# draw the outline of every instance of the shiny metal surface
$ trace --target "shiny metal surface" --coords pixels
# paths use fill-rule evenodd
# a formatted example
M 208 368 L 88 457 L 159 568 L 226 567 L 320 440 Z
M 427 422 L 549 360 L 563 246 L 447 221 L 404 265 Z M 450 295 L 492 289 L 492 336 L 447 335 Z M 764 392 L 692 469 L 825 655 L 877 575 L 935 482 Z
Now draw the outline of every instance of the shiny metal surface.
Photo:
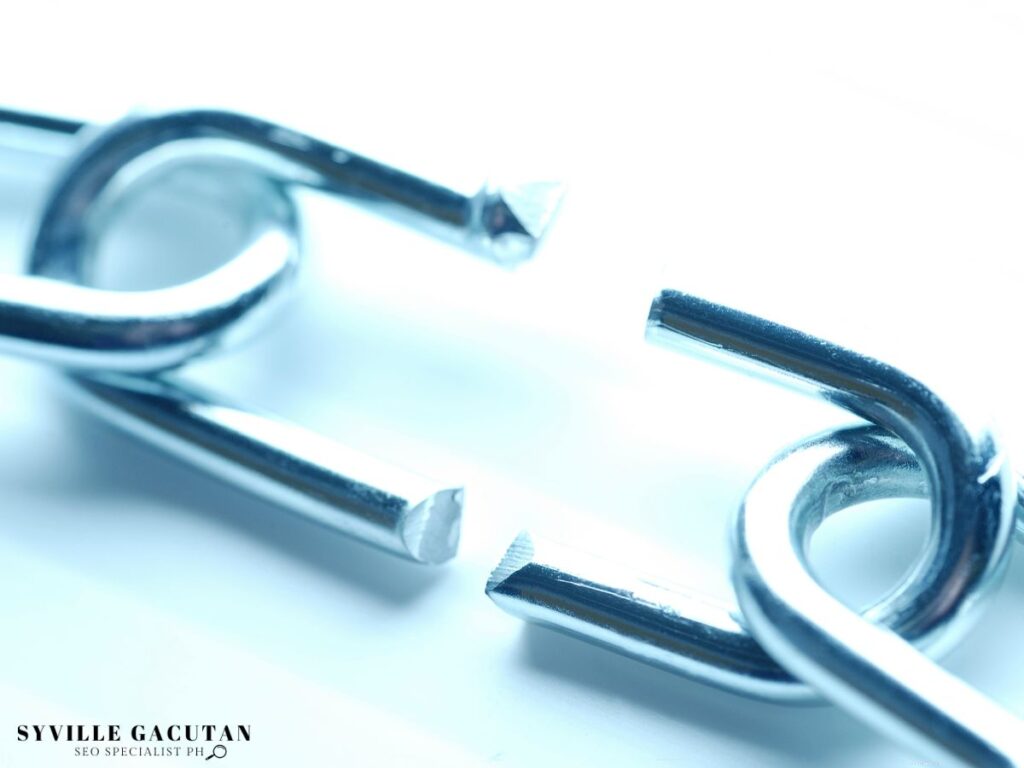
M 659 667 L 717 687 L 767 699 L 798 702 L 812 700 L 815 693 L 792 678 L 753 639 L 742 624 L 738 609 L 636 568 L 524 532 L 517 537 L 488 579 L 486 593 L 499 607 L 517 618 L 569 634 Z
M 974 607 L 997 580 L 1006 562 L 1013 521 L 1013 480 L 1001 451 L 985 425 L 969 428 L 932 390 L 892 367 L 774 323 L 677 292 L 665 291 L 652 303 L 648 336 L 675 346 L 736 356 L 883 425 L 913 446 L 932 492 L 934 525 L 925 552 L 909 578 L 868 611 L 868 616 L 936 654 L 948 647 L 969 624 Z M 669 585 L 649 583 L 632 570 L 541 544 L 532 549 L 529 538 L 520 537 L 491 577 L 486 592 L 503 608 L 527 620 L 536 621 L 740 693 L 789 701 L 807 700 L 813 691 L 793 678 L 746 636 L 743 623 L 722 606 L 711 606 Z M 920 495 L 921 479 L 897 446 L 883 441 L 881 458 L 876 460 L 878 489 L 893 495 Z M 856 489 L 862 496 L 872 489 Z
M 255 202 L 249 210 L 254 224 L 266 228 L 284 220 L 275 244 L 285 249 L 289 276 L 301 244 L 290 199 L 280 190 L 289 183 L 322 189 L 423 228 L 505 265 L 531 256 L 560 200 L 561 185 L 540 183 L 498 188 L 487 186 L 466 195 L 271 123 L 227 112 L 197 111 L 130 117 L 102 130 L 71 121 L 0 110 L 0 139 L 18 135 L 18 150 L 45 156 L 74 150 L 46 202 L 30 257 L 31 278 L 11 278 L 18 291 L 37 284 L 53 294 L 54 313 L 40 317 L 38 304 L 22 303 L 0 317 L 14 337 L 23 326 L 36 335 L 7 341 L 9 350 L 73 368 L 129 372 L 170 367 L 221 345 L 224 337 L 251 333 L 256 325 L 242 314 L 262 315 L 272 304 L 269 290 L 259 295 L 249 285 L 263 276 L 253 263 L 269 246 L 250 247 L 203 282 L 168 289 L 175 296 L 186 294 L 202 307 L 231 289 L 235 314 L 215 326 L 198 311 L 168 314 L 169 301 L 157 292 L 103 292 L 87 287 L 96 242 L 129 195 L 184 168 L 201 170 L 217 185 L 232 184 Z M 170 380 L 106 375 L 74 378 L 82 400 L 115 424 L 226 480 L 336 530 L 416 562 L 438 564 L 455 555 L 463 492 L 382 464 L 296 426 L 248 411 L 215 394 L 203 393 Z M 82 312 L 60 327 L 46 321 L 60 309 Z M 85 296 L 97 296 L 107 312 L 122 311 L 105 325 L 104 308 L 85 303 Z M 147 325 L 140 309 L 163 310 Z M 106 333 L 109 327 L 122 332 L 136 347 Z M 83 143 L 65 140 L 75 133 L 90 134 Z
M 286 183 L 318 188 L 427 231 L 504 265 L 530 258 L 561 200 L 562 185 L 542 182 L 460 191 L 437 184 L 271 123 L 238 114 L 209 110 L 129 117 L 102 130 L 69 120 L 0 109 L 0 139 L 22 152 L 47 156 L 74 154 L 61 173 L 40 218 L 30 260 L 31 279 L 0 275 L 0 351 L 81 370 L 149 371 L 175 366 L 246 333 L 242 318 L 273 303 L 268 300 L 284 289 L 293 272 L 298 249 L 295 213 L 290 202 L 273 187 Z M 142 184 L 171 167 L 200 161 L 256 169 L 244 194 L 254 209 L 246 214 L 253 227 L 250 247 L 241 249 L 234 261 L 195 281 L 155 291 L 115 292 L 84 286 L 74 287 L 40 277 L 85 284 L 96 239 L 120 204 Z
M 501 264 L 515 264 L 532 256 L 553 218 L 565 190 L 559 182 L 539 181 L 500 185 L 484 183 L 472 189 L 462 189 L 421 178 L 296 131 L 254 117 L 216 110 L 197 110 L 130 116 L 102 130 L 64 120 L 0 109 L 0 125 L 21 125 L 31 133 L 90 132 L 92 137 L 69 164 L 42 217 L 36 249 L 47 253 L 48 275 L 69 277 L 77 262 L 70 255 L 55 260 L 55 252 L 72 250 L 87 232 L 74 217 L 67 217 L 75 205 L 93 198 L 114 182 L 144 171 L 155 163 L 173 162 L 178 157 L 234 157 L 254 164 L 276 180 L 317 188 L 422 230 Z M 39 152 L 52 152 L 52 136 L 46 135 L 39 141 Z
M 982 596 L 993 586 L 1004 569 L 1015 524 L 1016 482 L 1006 455 L 986 423 L 969 423 L 938 394 L 941 390 L 884 363 L 783 326 L 675 291 L 663 291 L 652 305 L 648 327 L 650 337 L 674 346 L 700 345 L 706 350 L 737 356 L 768 373 L 776 375 L 891 431 L 913 450 L 927 477 L 934 510 L 930 536 L 920 561 L 904 583 L 868 613 L 871 618 L 891 613 L 890 626 L 910 641 L 926 646 L 935 642 L 954 644 Z
M 774 701 L 806 704 L 816 700 L 816 691 L 791 676 L 751 636 L 739 609 L 693 592 L 660 576 L 644 574 L 641 570 L 524 533 L 517 538 L 491 576 L 486 591 L 497 605 L 520 618 L 584 637 L 603 646 L 716 687 Z M 853 505 L 881 498 L 918 498 L 927 496 L 926 482 L 912 453 L 904 444 L 874 427 L 858 427 L 836 433 L 835 443 L 843 447 L 849 470 L 835 480 L 828 514 Z M 820 438 L 795 447 L 794 454 L 817 448 Z M 813 531 L 801 527 L 793 533 L 802 539 Z M 880 615 L 875 619 L 891 623 L 892 615 Z
M 68 388 L 91 409 L 119 427 L 202 469 L 320 524 L 406 558 L 428 564 L 442 563 L 454 555 L 458 544 L 462 499 L 461 488 L 441 486 L 435 481 L 395 468 L 322 436 L 276 418 L 231 405 L 222 397 L 170 379 L 109 374 L 77 378 Z
M 864 620 L 828 593 L 812 576 L 807 560 L 807 545 L 814 531 L 828 515 L 860 496 L 877 494 L 879 474 L 873 447 L 863 444 L 864 429 L 829 435 L 804 443 L 779 457 L 762 472 L 747 493 L 735 527 L 733 581 L 746 624 L 763 647 L 787 669 L 868 724 L 945 765 L 982 766 L 1024 766 L 1024 723 L 942 668 L 890 630 Z M 975 553 L 970 530 L 958 530 L 952 539 L 940 535 L 935 560 L 952 562 L 964 579 L 977 567 L 969 558 L 984 559 L 986 552 Z M 933 508 L 933 526 L 956 525 Z
M 0 352 L 80 370 L 148 371 L 175 366 L 197 356 L 210 353 L 252 333 L 288 292 L 298 265 L 297 210 L 279 184 L 222 162 L 218 186 L 230 189 L 230 213 L 243 224 L 246 234 L 235 258 L 205 275 L 182 284 L 154 290 L 116 291 L 76 285 L 48 276 L 0 275 Z M 117 209 L 151 180 L 145 175 L 123 181 L 98 200 L 83 194 L 65 199 L 59 227 L 79 233 L 80 262 L 85 269 L 108 221 Z M 42 119 L 42 125 L 58 133 L 44 133 L 38 126 L 2 121 L 16 117 L 0 110 L 0 140 L 15 140 L 19 154 L 42 146 L 54 154 L 67 155 L 76 145 L 64 132 L 77 124 Z M 43 254 L 39 269 L 57 266 L 45 259 L 49 229 L 42 225 L 35 249 Z M 45 145 L 40 136 L 54 140 Z
M 1018 475 L 1017 484 L 1017 510 L 1016 533 L 1018 541 L 1024 544 L 1024 477 Z

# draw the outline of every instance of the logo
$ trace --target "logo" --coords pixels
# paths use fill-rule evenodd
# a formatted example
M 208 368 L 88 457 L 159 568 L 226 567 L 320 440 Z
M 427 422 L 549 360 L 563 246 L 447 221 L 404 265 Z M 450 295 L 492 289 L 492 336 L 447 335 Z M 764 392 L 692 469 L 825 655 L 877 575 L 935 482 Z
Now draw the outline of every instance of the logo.
M 17 725 L 17 741 L 24 742 L 67 744 L 72 748 L 74 757 L 133 757 L 190 757 L 206 761 L 226 758 L 231 748 L 251 741 L 251 725 L 176 724 L 158 725 L 137 724 L 127 727 L 116 724 L 101 725 L 61 724 Z

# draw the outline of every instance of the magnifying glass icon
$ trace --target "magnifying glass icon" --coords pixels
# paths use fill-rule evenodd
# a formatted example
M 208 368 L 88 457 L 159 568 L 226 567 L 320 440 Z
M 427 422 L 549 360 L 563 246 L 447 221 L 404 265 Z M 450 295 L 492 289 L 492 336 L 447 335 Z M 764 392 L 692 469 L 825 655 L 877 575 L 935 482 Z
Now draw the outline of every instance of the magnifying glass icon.
M 207 761 L 216 757 L 219 759 L 226 757 L 227 753 L 227 748 L 224 744 L 219 744 L 214 746 L 210 755 L 205 758 L 206 762 Z

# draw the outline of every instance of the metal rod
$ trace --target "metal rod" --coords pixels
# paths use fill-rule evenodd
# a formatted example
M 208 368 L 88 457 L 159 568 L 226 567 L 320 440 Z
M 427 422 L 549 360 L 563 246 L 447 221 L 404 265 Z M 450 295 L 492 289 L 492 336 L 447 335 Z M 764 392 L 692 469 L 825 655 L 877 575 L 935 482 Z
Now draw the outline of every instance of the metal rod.
M 178 168 L 197 166 L 212 184 L 231 189 L 230 200 L 252 197 L 242 212 L 256 229 L 278 223 L 289 268 L 300 245 L 292 201 L 281 194 L 282 183 L 303 184 L 333 192 L 447 234 L 464 246 L 508 263 L 531 255 L 558 201 L 555 187 L 513 188 L 531 199 L 519 216 L 520 197 L 479 193 L 469 197 L 264 121 L 224 112 L 204 111 L 133 117 L 98 131 L 71 121 L 7 112 L 6 135 L 16 131 L 29 134 L 18 146 L 32 152 L 34 134 L 42 150 L 70 151 L 52 141 L 87 130 L 94 135 L 75 146 L 48 198 L 30 255 L 31 278 L 13 278 L 25 286 L 40 285 L 63 296 L 97 290 L 85 287 L 91 244 L 126 195 Z M 93 378 L 75 377 L 79 398 L 120 427 L 221 478 L 328 527 L 419 563 L 441 563 L 454 555 L 458 541 L 463 491 L 387 466 L 301 428 L 232 404 L 229 400 L 162 378 L 145 378 L 103 373 Z M 191 311 L 165 313 L 148 324 L 139 322 L 139 311 L 150 310 L 154 292 L 99 292 L 103 301 L 84 305 L 76 322 L 73 302 L 54 301 L 49 314 L 33 313 L 30 323 L 7 322 L 8 330 L 27 329 L 44 338 L 8 338 L 8 350 L 27 355 L 26 343 L 37 341 L 44 351 L 35 356 L 78 369 L 148 370 L 178 364 L 211 348 L 200 344 L 214 337 Z M 198 291 L 196 306 L 219 305 L 216 294 L 199 279 L 169 292 Z M 72 316 L 60 329 L 38 323 L 62 312 Z M 244 307 L 246 314 L 271 302 L 258 296 Z M 242 270 L 245 248 L 223 270 Z M 183 333 L 196 345 L 185 349 L 175 334 Z M 102 320 L 119 309 L 126 310 L 105 326 Z M 229 322 L 217 327 L 237 331 L 241 324 Z M 155 347 L 148 330 L 164 335 Z
M 1024 768 L 1024 723 L 934 662 L 892 631 L 859 616 L 826 591 L 809 572 L 807 547 L 812 533 L 828 513 L 844 504 L 851 487 L 871 485 L 871 468 L 864 472 L 864 446 L 829 435 L 780 456 L 760 474 L 746 495 L 735 526 L 733 545 L 733 580 L 740 608 L 751 632 L 775 659 L 863 722 L 944 765 Z M 943 519 L 941 507 L 933 509 L 933 534 L 952 529 L 952 537 L 935 536 L 939 548 L 930 560 L 954 565 L 951 576 L 973 581 L 979 568 L 991 582 L 1001 575 L 985 566 L 993 561 L 974 525 Z M 956 584 L 942 584 L 939 597 L 957 601 Z M 983 594 L 986 585 L 978 585 L 968 597 Z
M 487 581 L 486 593 L 502 610 L 525 621 L 553 629 L 707 684 L 755 697 L 783 701 L 813 700 L 814 693 L 793 679 L 770 658 L 739 622 L 737 609 L 640 570 L 525 532 L 517 537 Z
M 556 182 L 535 181 L 494 186 L 484 182 L 472 189 L 425 179 L 343 148 L 263 120 L 235 113 L 208 110 L 178 112 L 129 118 L 114 126 L 103 149 L 108 162 L 126 163 L 131 156 L 148 152 L 165 143 L 202 139 L 239 140 L 304 169 L 302 174 L 287 174 L 287 181 L 313 186 L 448 241 L 501 264 L 511 265 L 530 258 L 545 234 L 563 196 L 564 186 Z M 0 108 L 0 141 L 16 144 L 20 149 L 48 154 L 67 152 L 74 144 L 52 141 L 93 130 L 88 123 Z M 120 145 L 112 152 L 112 143 Z
M 1013 479 L 1003 453 L 984 424 L 969 427 L 929 388 L 895 368 L 769 321 L 675 291 L 663 291 L 652 304 L 649 320 L 649 337 L 662 343 L 734 357 L 799 385 L 897 433 L 914 449 L 912 467 L 922 464 L 932 495 L 936 523 L 926 554 L 909 578 L 868 612 L 872 620 L 880 620 L 923 647 L 955 642 L 971 621 L 981 597 L 990 590 L 1007 559 L 1013 520 Z M 706 612 L 693 614 L 694 600 L 660 588 L 633 601 L 637 576 L 623 578 L 623 571 L 598 568 L 589 560 L 539 546 L 539 563 L 528 546 L 512 547 L 486 588 L 498 604 L 526 620 L 541 622 L 740 693 L 789 700 L 806 699 L 809 692 L 774 662 L 759 670 L 753 662 L 770 661 L 736 639 L 737 621 L 727 622 L 721 610 L 714 621 L 705 622 Z M 718 654 L 707 653 L 707 643 L 721 642 Z M 889 460 L 899 463 L 889 447 Z
M 43 217 L 32 251 L 53 242 L 54 231 L 77 233 L 76 241 L 44 254 L 53 271 L 48 276 L 0 274 L 0 353 L 80 370 L 150 371 L 172 367 L 227 346 L 263 326 L 264 319 L 292 287 L 299 259 L 298 217 L 295 204 L 278 183 L 233 165 L 218 168 L 215 182 L 208 173 L 189 193 L 215 192 L 217 204 L 226 205 L 240 224 L 240 241 L 233 259 L 206 274 L 178 285 L 143 291 L 115 291 L 53 279 L 70 260 L 82 265 L 90 263 L 97 233 L 103 229 L 103 219 L 141 185 L 132 181 L 111 194 L 64 197 L 69 206 L 53 221 Z M 54 171 L 47 158 L 74 157 L 74 132 L 83 128 L 76 122 L 0 110 L 0 145 L 11 151 L 4 152 L 4 172 L 16 173 L 21 165 Z
M 103 374 L 75 379 L 77 386 L 69 387 L 87 407 L 120 428 L 228 482 L 310 520 L 416 562 L 435 564 L 451 559 L 457 549 L 462 498 L 461 488 L 441 486 L 435 481 L 383 463 L 308 430 L 273 417 L 230 405 L 224 398 L 164 377 L 159 379 Z
M 523 532 L 515 541 L 490 577 L 485 591 L 495 603 L 514 616 L 570 634 L 704 683 L 752 697 L 788 703 L 815 702 L 817 693 L 780 666 L 747 631 L 738 606 L 726 605 L 656 575 Z M 844 507 L 882 498 L 919 498 L 928 495 L 924 477 L 912 453 L 902 444 L 879 432 L 867 431 L 861 435 L 846 437 L 863 454 L 858 472 L 877 481 L 852 486 L 842 498 Z M 893 622 L 894 614 L 886 613 L 875 618 L 884 623 Z

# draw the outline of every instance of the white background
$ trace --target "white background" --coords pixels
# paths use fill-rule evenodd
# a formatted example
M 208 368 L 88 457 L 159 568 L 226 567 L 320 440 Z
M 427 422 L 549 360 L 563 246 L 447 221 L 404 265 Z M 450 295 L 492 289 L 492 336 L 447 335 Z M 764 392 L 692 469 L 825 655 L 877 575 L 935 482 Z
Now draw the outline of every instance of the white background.
M 15 727 L 32 722 L 251 722 L 254 742 L 234 749 L 225 765 L 493 765 L 909 766 L 922 764 L 834 708 L 796 709 L 742 700 L 543 630 L 526 629 L 483 597 L 485 576 L 522 527 L 626 560 L 654 564 L 675 580 L 729 599 L 726 527 L 744 489 L 761 465 L 787 443 L 850 417 L 795 394 L 644 344 L 647 303 L 658 287 L 680 288 L 798 324 L 915 371 L 923 367 L 995 414 L 1011 447 L 1024 442 L 1018 359 L 1024 230 L 1024 15 L 1015 3 L 994 1 L 939 3 L 756 3 L 591 5 L 432 3 L 364 7 L 292 2 L 263 10 L 202 5 L 22 4 L 5 12 L 0 99 L 8 105 L 101 120 L 135 107 L 214 105 L 257 114 L 435 177 L 563 178 L 571 189 L 555 229 L 534 262 L 510 274 L 331 199 L 303 193 L 310 250 L 301 297 L 256 344 L 195 371 L 205 382 L 395 463 L 466 484 L 467 503 L 460 555 L 440 571 L 420 569 L 311 527 L 158 454 L 71 407 L 46 371 L 17 361 L 0 361 L 0 605 L 0 766 L 72 766 L 71 746 L 16 743 Z M 815 550 L 822 577 L 854 603 L 880 593 L 910 561 L 927 527 L 924 504 L 886 504 L 829 521 Z M 1024 570 L 1016 564 L 978 627 L 946 663 L 1007 707 L 1024 716 Z M 50 167 L 0 174 L 0 264 L 18 271 Z M 167 235 L 160 252 L 173 259 L 181 242 Z

